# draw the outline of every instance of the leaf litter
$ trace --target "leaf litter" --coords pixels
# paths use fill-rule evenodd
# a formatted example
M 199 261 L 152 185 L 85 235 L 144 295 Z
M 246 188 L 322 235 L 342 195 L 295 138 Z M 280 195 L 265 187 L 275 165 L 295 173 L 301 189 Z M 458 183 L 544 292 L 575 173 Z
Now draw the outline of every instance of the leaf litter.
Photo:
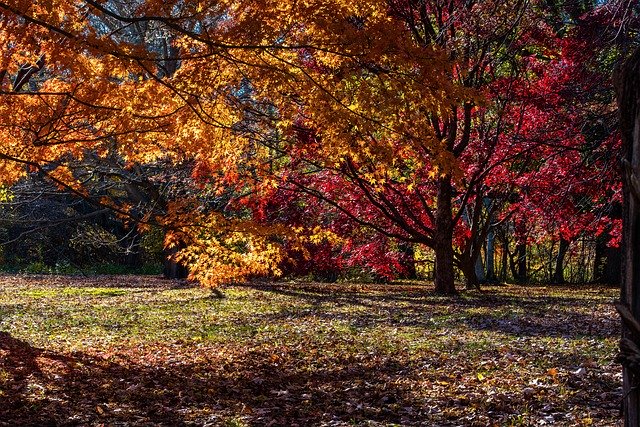
M 382 285 L 258 282 L 224 289 L 225 299 L 211 298 L 209 291 L 151 277 L 120 277 L 0 276 L 0 425 L 40 425 L 335 426 L 414 426 L 540 426 L 620 426 L 621 380 L 620 367 L 613 363 L 620 328 L 612 306 L 617 290 L 593 286 L 547 287 L 497 286 L 451 298 L 434 295 L 430 284 L 418 282 Z

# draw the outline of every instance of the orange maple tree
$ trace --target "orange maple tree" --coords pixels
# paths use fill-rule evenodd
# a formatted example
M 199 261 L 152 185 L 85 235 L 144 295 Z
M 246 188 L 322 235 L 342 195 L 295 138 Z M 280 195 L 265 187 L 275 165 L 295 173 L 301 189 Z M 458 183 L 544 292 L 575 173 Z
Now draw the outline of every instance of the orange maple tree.
M 164 161 L 198 161 L 216 171 L 222 187 L 257 193 L 272 191 L 279 179 L 286 179 L 286 167 L 297 128 L 303 123 L 321 129 L 322 144 L 313 146 L 323 165 L 308 164 L 308 168 L 374 161 L 379 166 L 366 177 L 369 183 L 383 185 L 387 178 L 406 176 L 406 164 L 397 160 L 395 143 L 400 138 L 405 146 L 405 159 L 415 149 L 429 153 L 435 173 L 450 177 L 457 165 L 430 124 L 432 116 L 447 118 L 457 105 L 475 96 L 453 83 L 450 60 L 436 44 L 419 44 L 408 27 L 390 13 L 388 2 L 298 1 L 134 1 L 130 2 L 49 0 L 41 1 L 0 1 L 0 114 L 4 119 L 0 127 L 0 174 L 3 184 L 12 184 L 29 170 L 37 169 L 63 187 L 84 195 L 87 173 L 80 176 L 76 170 L 79 159 L 118 155 L 127 165 Z M 166 244 L 187 244 L 178 256 L 191 265 L 191 277 L 211 286 L 257 274 L 276 274 L 282 256 L 277 239 L 316 239 L 328 236 L 320 230 L 259 227 L 248 218 L 231 217 L 199 205 L 196 197 L 175 199 L 143 218 L 161 223 L 169 231 Z M 101 201 L 125 215 L 130 207 L 105 199 Z

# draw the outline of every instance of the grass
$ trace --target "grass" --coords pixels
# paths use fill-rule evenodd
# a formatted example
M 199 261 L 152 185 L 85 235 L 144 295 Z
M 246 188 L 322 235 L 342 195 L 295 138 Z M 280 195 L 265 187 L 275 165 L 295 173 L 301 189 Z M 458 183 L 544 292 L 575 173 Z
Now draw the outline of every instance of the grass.
M 0 286 L 0 425 L 14 425 L 21 420 L 36 425 L 295 425 L 453 425 L 583 425 L 618 426 L 621 377 L 614 362 L 619 332 L 618 320 L 611 305 L 618 291 L 599 287 L 492 287 L 450 298 L 434 295 L 429 284 L 413 283 L 386 285 L 263 283 L 226 288 L 224 299 L 213 298 L 210 291 L 152 277 L 133 276 L 79 277 L 47 276 L 2 276 Z

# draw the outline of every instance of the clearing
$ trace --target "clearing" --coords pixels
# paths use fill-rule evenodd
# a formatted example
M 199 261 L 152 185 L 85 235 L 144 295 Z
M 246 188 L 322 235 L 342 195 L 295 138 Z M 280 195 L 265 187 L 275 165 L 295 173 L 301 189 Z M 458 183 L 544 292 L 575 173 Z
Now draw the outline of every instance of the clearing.
M 614 363 L 620 324 L 612 306 L 619 290 L 593 286 L 555 287 L 489 287 L 454 298 L 436 296 L 428 283 L 380 285 L 296 283 L 261 283 L 225 288 L 226 299 L 214 299 L 209 291 L 153 277 L 119 276 L 85 278 L 54 276 L 0 276 L 0 425 L 149 425 L 270 426 L 414 425 L 435 426 L 583 425 L 620 426 L 621 368 Z

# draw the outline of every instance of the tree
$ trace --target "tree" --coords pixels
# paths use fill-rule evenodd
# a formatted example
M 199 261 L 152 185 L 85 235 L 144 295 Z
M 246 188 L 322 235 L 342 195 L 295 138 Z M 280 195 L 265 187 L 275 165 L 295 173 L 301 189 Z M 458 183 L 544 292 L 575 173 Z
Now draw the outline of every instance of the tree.
M 640 424 L 640 393 L 636 387 L 640 373 L 637 362 L 640 353 L 637 342 L 640 337 L 640 330 L 636 319 L 640 317 L 640 282 L 640 255 L 639 249 L 640 214 L 638 207 L 640 200 L 640 190 L 637 177 L 640 170 L 640 139 L 638 135 L 640 128 L 640 112 L 637 108 L 640 97 L 638 76 L 640 75 L 640 48 L 636 50 L 625 62 L 618 77 L 618 96 L 621 120 L 622 137 L 626 151 L 625 156 L 627 167 L 625 183 L 624 242 L 624 261 L 622 275 L 622 285 L 621 304 L 618 308 L 623 318 L 624 334 L 621 343 L 621 353 L 618 359 L 623 363 L 624 390 L 625 425 L 632 426 Z
M 409 114 L 418 108 L 435 111 L 445 104 L 457 103 L 463 95 L 446 77 L 447 60 L 436 47 L 415 45 L 407 29 L 399 32 L 399 24 L 388 15 L 386 2 L 373 2 L 365 8 L 322 2 L 299 5 L 295 2 L 240 10 L 231 3 L 179 4 L 172 2 L 135 2 L 124 8 L 109 2 L 56 2 L 34 5 L 14 1 L 0 3 L 3 12 L 2 115 L 14 119 L 3 127 L 3 179 L 9 183 L 24 174 L 24 165 L 37 169 L 61 186 L 85 195 L 83 184 L 74 174 L 70 163 L 87 155 L 103 157 L 113 149 L 129 164 L 152 162 L 164 158 L 174 161 L 197 159 L 211 163 L 221 174 L 220 181 L 232 186 L 235 177 L 243 180 L 236 190 L 261 192 L 273 185 L 272 170 L 265 171 L 265 163 L 274 164 L 273 154 L 287 142 L 283 137 L 278 146 L 269 146 L 278 129 L 289 130 L 304 112 L 314 121 L 333 125 L 323 132 L 323 161 L 327 164 L 342 162 L 346 155 L 352 163 L 369 156 L 385 161 L 382 151 L 389 135 L 407 135 L 434 153 L 433 160 L 445 170 L 453 166 L 437 155 L 438 140 L 419 126 L 410 130 L 406 123 L 420 124 Z M 276 270 L 269 258 L 278 256 L 277 244 L 269 241 L 276 231 L 263 229 L 237 215 L 201 209 L 196 199 L 171 202 L 156 220 L 172 231 L 167 243 L 188 242 L 183 254 L 205 282 Z M 151 26 L 154 32 L 170 33 L 171 49 L 156 49 L 129 27 Z M 375 149 L 354 145 L 348 137 L 355 131 L 382 139 Z M 129 215 L 132 207 L 104 200 L 104 204 Z M 224 265 L 232 267 L 212 278 L 211 271 Z
M 338 167 L 326 164 L 308 152 L 287 152 L 290 157 L 304 160 L 289 165 L 282 188 L 286 191 L 301 192 L 324 201 L 336 214 L 391 238 L 432 247 L 436 254 L 436 288 L 443 293 L 453 292 L 453 265 L 464 273 L 469 288 L 477 287 L 476 267 L 490 229 L 510 217 L 514 209 L 521 209 L 524 218 L 528 209 L 539 210 L 546 205 L 542 198 L 556 193 L 560 175 L 572 179 L 562 185 L 569 189 L 582 181 L 580 197 L 592 197 L 602 189 L 593 172 L 588 175 L 589 179 L 570 172 L 580 170 L 590 148 L 581 129 L 586 121 L 587 99 L 583 100 L 589 84 L 597 86 L 598 79 L 572 81 L 576 71 L 586 74 L 574 56 L 578 49 L 569 43 L 574 34 L 563 27 L 564 36 L 550 24 L 539 24 L 539 20 L 548 16 L 542 4 L 519 4 L 506 10 L 491 2 L 473 3 L 392 2 L 392 13 L 410 28 L 417 44 L 437 44 L 455 58 L 451 78 L 460 85 L 484 95 L 482 103 L 470 100 L 462 105 L 455 104 L 444 114 L 431 115 L 428 125 L 443 143 L 440 151 L 458 167 L 450 174 L 441 171 L 431 161 L 431 153 L 413 149 L 404 138 L 392 139 L 388 153 L 402 166 L 389 175 L 385 163 L 381 168 L 376 160 L 348 161 Z M 323 124 L 306 121 L 299 123 L 298 143 L 316 148 L 323 144 Z M 520 273 L 525 281 L 526 240 L 519 246 Z M 571 233 L 584 229 L 574 224 Z M 577 214 L 576 224 L 585 221 Z M 539 206 L 531 206 L 532 197 Z M 538 181 L 548 185 L 532 185 Z M 362 135 L 352 135 L 356 141 Z M 309 164 L 316 168 L 312 174 Z
M 435 284 L 438 292 L 455 294 L 454 265 L 464 273 L 468 287 L 478 287 L 476 268 L 491 229 L 512 217 L 516 199 L 527 200 L 526 178 L 543 171 L 548 159 L 557 159 L 584 142 L 571 120 L 575 117 L 570 108 L 557 109 L 568 97 L 558 92 L 567 88 L 566 62 L 560 59 L 564 34 L 549 21 L 549 2 L 445 1 L 379 0 L 356 5 L 341 1 L 267 2 L 243 5 L 230 1 L 193 2 L 142 0 L 127 3 L 53 0 L 37 4 L 14 0 L 0 3 L 3 11 L 0 114 L 12 119 L 0 129 L 5 144 L 0 150 L 2 178 L 9 183 L 24 174 L 25 165 L 41 172 L 62 187 L 86 196 L 88 190 L 72 166 L 88 156 L 103 159 L 115 152 L 126 172 L 156 162 L 174 163 L 193 162 L 195 170 L 207 170 L 206 195 L 268 199 L 276 189 L 323 202 L 324 218 L 351 222 L 358 228 L 384 236 L 390 247 L 426 245 L 435 251 Z M 207 203 L 199 189 L 141 211 L 109 196 L 99 201 L 126 216 L 134 213 L 138 224 L 157 223 L 167 230 L 167 245 L 181 248 L 176 256 L 190 264 L 192 277 L 210 285 L 260 275 L 279 275 L 287 244 L 304 252 L 304 245 L 338 233 L 326 221 L 315 224 L 260 223 L 237 203 Z

